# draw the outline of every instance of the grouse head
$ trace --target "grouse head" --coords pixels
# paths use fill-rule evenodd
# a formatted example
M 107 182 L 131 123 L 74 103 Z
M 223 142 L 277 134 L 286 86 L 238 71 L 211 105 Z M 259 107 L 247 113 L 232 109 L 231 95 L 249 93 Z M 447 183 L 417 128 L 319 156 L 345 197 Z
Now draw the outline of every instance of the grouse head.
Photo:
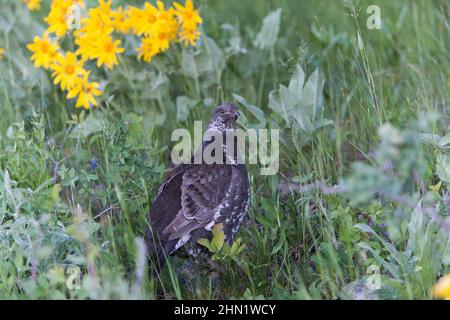
M 213 113 L 211 117 L 210 121 L 208 125 L 208 129 L 216 129 L 222 131 L 228 129 L 233 129 L 236 122 L 239 116 L 239 113 L 235 105 L 229 103 L 225 103 L 217 107 Z

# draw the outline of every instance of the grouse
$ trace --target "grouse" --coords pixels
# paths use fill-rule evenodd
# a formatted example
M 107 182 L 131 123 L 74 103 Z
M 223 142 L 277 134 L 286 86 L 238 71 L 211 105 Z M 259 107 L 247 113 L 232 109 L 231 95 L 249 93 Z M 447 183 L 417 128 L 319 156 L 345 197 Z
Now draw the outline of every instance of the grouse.
M 248 210 L 250 194 L 248 175 L 245 164 L 238 160 L 239 154 L 235 135 L 233 139 L 233 154 L 227 153 L 226 132 L 235 132 L 235 123 L 239 115 L 236 107 L 232 104 L 221 104 L 213 113 L 207 129 L 214 130 L 224 137 L 221 145 L 223 153 L 222 161 L 209 162 L 203 161 L 199 163 L 194 161 L 175 166 L 170 172 L 160 186 L 149 213 L 149 228 L 147 234 L 147 244 L 150 257 L 158 269 L 162 267 L 167 257 L 182 247 L 186 248 L 189 253 L 194 254 L 200 250 L 197 240 L 203 238 L 210 238 L 212 234 L 212 227 L 217 224 L 222 224 L 225 242 L 231 244 Z M 196 152 L 203 152 L 210 143 L 214 142 L 214 138 L 207 138 L 205 133 L 202 144 Z

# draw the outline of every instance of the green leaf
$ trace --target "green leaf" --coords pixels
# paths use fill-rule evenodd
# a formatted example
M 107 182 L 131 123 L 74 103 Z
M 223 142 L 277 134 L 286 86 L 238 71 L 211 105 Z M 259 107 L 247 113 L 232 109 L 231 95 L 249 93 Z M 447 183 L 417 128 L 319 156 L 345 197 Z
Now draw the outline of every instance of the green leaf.
M 223 229 L 222 231 L 223 225 L 221 224 L 215 224 L 212 231 L 213 237 L 211 241 L 211 247 L 213 248 L 214 252 L 219 252 L 222 248 L 224 244 L 224 234 Z
M 259 121 L 260 125 L 264 127 L 266 123 L 265 114 L 260 108 L 256 106 L 251 104 L 244 98 L 234 93 L 232 95 L 237 102 L 245 106 L 255 117 L 258 121 Z
M 194 55 L 190 51 L 184 50 L 183 49 L 181 56 L 181 71 L 184 75 L 195 79 L 199 77 L 199 73 L 197 67 L 196 60 L 195 62 Z
M 60 202 L 60 184 L 58 183 L 53 185 L 51 193 L 53 201 L 58 202 L 56 203 Z
M 269 108 L 276 112 L 277 114 L 281 116 L 288 126 L 290 125 L 290 115 L 292 110 L 295 106 L 295 102 L 293 103 L 287 103 L 286 98 L 286 96 L 281 97 L 281 91 L 284 87 L 285 90 L 287 88 L 283 86 L 280 86 L 280 90 L 275 90 L 270 92 L 269 97 Z
M 177 121 L 182 122 L 186 121 L 188 116 L 190 112 L 196 104 L 196 101 L 191 99 L 186 96 L 179 96 L 176 98 L 177 116 L 176 114 Z
M 378 263 L 384 267 L 387 270 L 397 279 L 401 279 L 400 271 L 399 267 L 387 261 L 380 256 L 377 251 L 372 248 L 368 243 L 364 242 L 360 242 L 356 245 L 361 248 L 366 250 L 370 252 Z
M 222 51 L 217 44 L 212 38 L 203 35 L 202 41 L 200 45 L 201 52 L 196 58 L 197 67 L 200 74 L 211 73 L 216 74 L 221 72 L 225 67 L 225 61 L 224 56 Z
M 438 146 L 440 143 L 441 138 L 439 135 L 435 134 L 421 133 L 420 136 L 421 140 L 423 143 L 435 146 Z
M 245 244 L 241 245 L 242 238 L 237 238 L 233 243 L 229 251 L 229 255 L 231 256 L 240 254 L 244 249 L 246 246 Z
M 293 74 L 289 83 L 289 89 L 292 93 L 296 95 L 296 96 L 299 100 L 302 98 L 303 92 L 304 83 L 305 79 L 305 75 L 303 70 L 300 65 L 297 64 L 295 68 L 295 72 Z
M 443 153 L 438 153 L 437 157 L 436 158 L 436 173 L 442 181 L 447 182 L 445 183 L 450 183 L 450 156 Z
M 444 149 L 449 148 L 450 148 L 450 133 L 447 134 L 439 140 L 439 144 L 440 148 Z
M 85 138 L 92 134 L 100 132 L 106 127 L 107 122 L 108 121 L 103 118 L 102 118 L 101 114 L 92 112 L 80 123 L 76 126 L 72 132 L 72 137 L 76 138 L 80 136 Z
M 197 243 L 205 247 L 211 252 L 212 252 L 212 251 L 211 247 L 210 242 L 209 240 L 205 238 L 202 238 L 197 240 Z
M 263 19 L 263 24 L 261 29 L 257 35 L 254 43 L 257 48 L 262 49 L 271 49 L 275 44 L 277 40 L 280 27 L 281 13 L 283 9 L 278 9 L 271 12 Z
M 322 74 L 321 74 L 317 68 L 313 73 L 308 79 L 305 85 L 301 102 L 301 112 L 296 114 L 297 117 L 300 116 L 303 118 L 303 122 L 308 124 L 312 124 L 316 122 L 320 117 L 322 112 L 323 100 L 322 93 L 325 80 Z
M 213 39 L 203 35 L 202 40 L 196 52 L 193 52 L 189 50 L 183 50 L 181 57 L 181 72 L 185 75 L 194 79 L 202 76 L 211 75 L 216 80 L 218 79 L 217 74 L 220 74 L 225 67 L 225 59 L 222 51 Z
M 282 248 L 284 244 L 286 239 L 285 234 L 284 228 L 283 230 L 282 228 L 278 239 L 278 240 L 276 244 L 273 248 L 271 252 L 271 254 L 274 254 L 278 252 Z
M 399 265 L 404 266 L 405 262 L 404 256 L 390 243 L 385 240 L 376 233 L 371 227 L 366 224 L 356 224 L 354 227 L 364 232 L 369 233 L 375 236 L 384 246 L 389 252 Z
M 305 75 L 303 70 L 300 65 L 296 65 L 295 70 L 290 80 L 288 88 L 280 84 L 279 90 L 272 91 L 269 95 L 269 108 L 276 112 L 286 123 L 289 127 L 293 119 L 300 129 L 308 133 L 312 133 L 316 130 L 333 123 L 331 120 L 323 119 L 323 88 L 325 80 L 322 74 L 316 69 L 305 84 Z

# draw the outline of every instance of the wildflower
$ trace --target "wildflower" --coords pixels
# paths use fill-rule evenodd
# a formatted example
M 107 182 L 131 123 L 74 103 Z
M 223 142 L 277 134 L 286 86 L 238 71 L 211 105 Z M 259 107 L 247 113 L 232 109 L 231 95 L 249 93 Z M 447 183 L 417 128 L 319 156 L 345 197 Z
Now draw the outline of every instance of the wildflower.
M 110 17 L 112 12 L 111 8 L 111 4 L 112 0 L 99 0 L 99 5 L 97 8 L 104 16 L 109 17 Z
M 90 59 L 97 59 L 101 56 L 103 56 L 102 61 L 106 58 L 105 54 L 105 49 L 109 49 L 109 44 L 105 44 L 105 42 L 109 42 L 111 33 L 114 31 L 113 12 L 110 7 L 112 0 L 106 1 L 101 0 L 98 7 L 90 9 L 87 17 L 81 20 L 81 28 L 74 31 L 75 43 L 78 47 L 76 53 L 81 56 L 83 61 Z M 116 63 L 115 53 L 113 57 L 107 61 L 112 61 L 113 64 L 100 62 L 100 64 L 107 64 L 111 66 Z
M 4 49 L 0 47 L 0 60 L 3 58 L 5 50 Z
M 90 165 L 91 170 L 95 171 L 97 168 L 99 164 L 99 160 L 95 158 L 92 158 L 89 163 Z
M 65 35 L 74 19 L 75 19 L 74 14 L 73 6 L 76 5 L 80 7 L 84 7 L 84 2 L 77 0 L 54 0 L 51 5 L 50 11 L 48 15 L 44 19 L 49 26 L 47 31 L 55 33 L 59 39 Z
M 127 18 L 127 14 L 128 12 L 123 10 L 122 6 L 119 6 L 116 11 L 111 12 L 112 23 L 115 30 L 122 33 L 126 33 L 129 31 L 130 27 L 130 22 Z
M 40 9 L 41 5 L 41 0 L 22 0 L 22 2 L 26 4 L 29 10 L 33 11 L 38 10 Z
M 118 64 L 118 60 L 116 54 L 119 53 L 119 54 L 124 52 L 124 48 L 120 47 L 121 40 L 115 40 L 110 37 L 105 37 L 98 42 L 97 52 L 94 53 L 94 55 L 97 59 L 97 67 L 104 65 L 111 70 L 113 66 Z
M 68 17 L 69 3 L 66 1 L 57 0 L 52 2 L 48 16 L 44 19 L 46 23 L 47 21 L 48 27 L 47 31 L 55 33 L 58 38 L 60 38 L 66 34 L 68 27 Z
M 180 40 L 184 42 L 184 46 L 186 47 L 190 44 L 191 45 L 195 45 L 196 40 L 200 37 L 200 33 L 195 27 L 191 29 L 190 27 L 188 28 L 183 28 L 180 33 Z
M 150 62 L 153 57 L 158 53 L 158 48 L 155 44 L 152 38 L 148 37 L 144 37 L 141 42 L 141 46 L 140 47 L 136 49 L 138 53 L 138 59 L 141 59 L 146 62 Z
M 84 72 L 82 77 L 78 77 L 74 82 L 72 89 L 68 92 L 67 97 L 69 99 L 74 98 L 78 96 L 76 104 L 76 108 L 84 107 L 85 109 L 89 109 L 91 105 L 98 106 L 98 102 L 95 100 L 95 96 L 99 96 L 102 92 L 98 89 L 100 85 L 96 82 L 89 82 L 88 78 L 90 73 L 89 71 Z
M 33 43 L 27 45 L 27 47 L 33 54 L 29 60 L 34 61 L 35 67 L 40 67 L 49 68 L 51 63 L 54 61 L 57 55 L 57 51 L 59 47 L 57 43 L 53 42 L 48 38 L 48 34 L 46 32 L 42 38 L 36 37 L 34 38 Z
M 177 35 L 178 29 L 178 24 L 174 16 L 175 16 L 175 11 L 173 8 L 165 9 L 164 6 L 163 2 L 159 1 L 157 1 L 157 5 L 159 13 L 158 14 L 158 19 L 160 22 L 160 26 L 163 25 L 165 26 L 165 32 L 167 32 L 169 42 L 170 41 L 175 40 Z
M 128 23 L 132 32 L 137 35 L 140 28 L 140 24 L 143 19 L 143 11 L 140 9 L 132 6 L 127 9 L 127 11 Z
M 73 86 L 77 78 L 82 74 L 84 70 L 82 61 L 77 61 L 77 58 L 75 54 L 69 51 L 65 56 L 61 54 L 57 55 L 56 62 L 50 67 L 54 71 L 52 75 L 55 79 L 54 80 L 54 85 L 60 84 L 62 90 L 70 90 Z
M 175 13 L 179 18 L 184 28 L 191 30 L 195 29 L 197 26 L 197 24 L 201 24 L 203 21 L 198 12 L 198 10 L 194 9 L 193 3 L 192 0 L 186 0 L 185 5 L 184 7 L 175 1 L 174 5 L 177 11 Z
M 162 26 L 156 30 L 155 35 L 156 36 L 152 37 L 154 40 L 154 44 L 158 50 L 158 52 L 166 51 L 169 47 L 170 38 L 168 37 L 170 36 L 169 31 L 165 26 Z
M 176 9 L 175 13 L 178 17 L 180 21 L 181 27 L 180 36 L 180 40 L 184 42 L 184 46 L 186 47 L 190 44 L 191 45 L 195 45 L 196 40 L 200 37 L 200 33 L 197 29 L 198 25 L 203 22 L 202 18 L 199 16 L 198 11 L 194 8 L 192 0 L 186 0 L 184 7 L 179 4 L 175 2 L 174 5 Z
M 88 16 L 82 19 L 80 28 L 74 32 L 74 36 L 77 37 L 87 36 L 90 35 L 94 39 L 99 36 L 103 35 L 107 35 L 113 32 L 113 25 L 111 20 L 111 16 L 112 12 L 110 8 L 110 2 L 101 1 L 99 7 L 93 8 L 88 11 Z
M 158 16 L 159 14 L 158 9 L 151 4 L 146 2 L 142 10 L 136 8 L 132 11 L 132 15 L 131 19 L 135 18 L 137 19 L 133 27 L 134 31 L 137 35 L 142 35 L 149 36 L 155 31 L 158 26 L 157 21 L 158 23 Z
M 450 274 L 447 274 L 438 280 L 438 281 L 432 289 L 432 293 L 434 297 L 443 299 L 450 300 Z

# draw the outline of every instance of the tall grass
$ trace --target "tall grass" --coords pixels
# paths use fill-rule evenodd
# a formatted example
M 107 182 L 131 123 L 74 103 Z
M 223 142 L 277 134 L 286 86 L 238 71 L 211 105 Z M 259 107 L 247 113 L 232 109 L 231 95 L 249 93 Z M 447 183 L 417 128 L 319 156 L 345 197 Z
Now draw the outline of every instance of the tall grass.
M 0 0 L 0 46 L 7 50 L 0 67 L 0 298 L 272 298 L 295 299 L 379 298 L 431 298 L 430 289 L 439 276 L 450 271 L 450 244 L 446 222 L 449 211 L 449 181 L 436 174 L 436 155 L 449 149 L 423 138 L 428 134 L 444 136 L 450 127 L 448 105 L 450 59 L 449 8 L 447 1 L 200 1 L 204 38 L 196 49 L 178 48 L 148 64 L 138 63 L 132 53 L 121 56 L 120 67 L 105 76 L 106 99 L 100 108 L 83 113 L 51 85 L 49 75 L 33 67 L 25 46 L 42 27 L 43 12 L 30 14 L 20 1 Z M 192 128 L 194 119 L 206 121 L 212 108 L 223 101 L 235 101 L 236 94 L 248 102 L 239 106 L 243 114 L 242 127 L 276 127 L 281 129 L 280 172 L 274 176 L 261 176 L 257 166 L 249 166 L 252 195 L 250 213 L 239 233 L 246 248 L 237 255 L 219 258 L 219 271 L 204 268 L 191 280 L 183 279 L 179 271 L 187 259 L 174 256 L 161 274 L 152 273 L 152 266 L 140 263 L 145 252 L 139 241 L 146 233 L 148 212 L 168 164 L 171 130 L 178 127 Z M 308 77 L 317 67 L 325 77 L 323 117 L 334 122 L 308 134 L 293 124 L 289 127 L 269 105 L 270 92 L 289 82 L 298 64 Z M 273 47 L 257 48 L 255 41 L 265 15 L 281 7 L 280 31 Z M 372 3 L 381 6 L 382 30 L 366 29 L 366 7 Z M 375 266 L 382 283 L 377 291 L 366 287 Z M 261 124 L 250 104 L 262 113 L 266 122 Z M 186 61 L 194 61 L 199 73 L 192 73 Z M 120 5 L 131 1 L 114 1 Z

